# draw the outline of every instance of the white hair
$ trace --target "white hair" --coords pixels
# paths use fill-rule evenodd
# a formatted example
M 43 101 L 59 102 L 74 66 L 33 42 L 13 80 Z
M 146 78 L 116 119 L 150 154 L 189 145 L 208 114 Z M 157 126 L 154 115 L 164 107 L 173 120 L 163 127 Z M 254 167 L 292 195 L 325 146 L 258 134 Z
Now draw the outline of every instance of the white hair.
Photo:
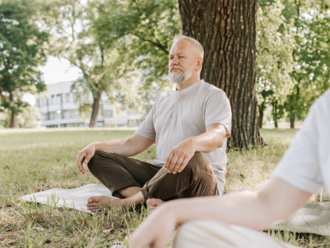
M 171 44 L 174 44 L 179 41 L 182 40 L 186 40 L 190 42 L 194 47 L 197 51 L 199 55 L 203 60 L 204 58 L 204 50 L 202 46 L 199 41 L 196 40 L 196 39 L 183 35 L 179 35 L 181 36 L 177 36 L 173 39 L 173 43 Z

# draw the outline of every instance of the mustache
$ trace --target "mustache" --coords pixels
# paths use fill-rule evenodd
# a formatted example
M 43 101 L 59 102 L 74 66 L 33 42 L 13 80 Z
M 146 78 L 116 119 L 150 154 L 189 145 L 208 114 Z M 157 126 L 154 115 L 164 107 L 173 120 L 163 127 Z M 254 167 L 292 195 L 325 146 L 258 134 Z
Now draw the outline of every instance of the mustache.
M 176 66 L 172 66 L 171 68 L 170 66 L 170 71 L 172 71 L 174 69 L 181 69 L 179 70 L 183 71 L 183 68 Z

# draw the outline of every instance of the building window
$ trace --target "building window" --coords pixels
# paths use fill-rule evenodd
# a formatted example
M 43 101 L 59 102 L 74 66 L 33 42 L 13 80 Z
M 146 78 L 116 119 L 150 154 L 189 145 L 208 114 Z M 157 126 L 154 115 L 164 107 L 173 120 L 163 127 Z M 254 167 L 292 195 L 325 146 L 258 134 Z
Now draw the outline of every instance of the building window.
M 65 96 L 65 103 L 70 103 L 71 101 L 70 97 L 70 93 L 66 93 Z
M 59 95 L 61 94 L 57 95 L 56 100 L 56 104 L 61 104 L 61 95 Z
M 56 104 L 56 99 L 55 95 L 51 95 L 51 99 L 50 104 L 52 105 Z
M 111 109 L 109 110 L 103 110 L 103 116 L 106 118 L 112 118 L 113 116 L 113 110 Z
M 78 118 L 78 116 L 76 110 L 71 110 L 70 113 L 70 117 L 71 119 Z

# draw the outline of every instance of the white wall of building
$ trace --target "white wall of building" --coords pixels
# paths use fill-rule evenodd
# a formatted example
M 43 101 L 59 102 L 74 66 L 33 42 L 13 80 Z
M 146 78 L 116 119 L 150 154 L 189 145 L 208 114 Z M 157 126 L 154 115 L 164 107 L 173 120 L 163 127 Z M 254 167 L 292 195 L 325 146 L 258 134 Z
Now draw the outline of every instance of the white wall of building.
M 89 119 L 87 121 L 80 117 L 78 113 L 79 104 L 74 101 L 75 97 L 71 91 L 72 80 L 71 82 L 62 82 L 50 84 L 47 84 L 47 94 L 43 93 L 36 96 L 36 105 L 39 109 L 42 116 L 41 127 L 56 127 L 59 125 L 62 127 L 88 127 Z M 142 114 L 138 114 L 133 111 L 125 110 L 123 116 L 119 117 L 117 114 L 117 110 L 115 105 L 111 105 L 107 100 L 106 95 L 103 95 L 101 101 L 97 127 L 137 126 L 141 122 Z M 92 95 L 90 94 L 88 103 L 92 103 Z

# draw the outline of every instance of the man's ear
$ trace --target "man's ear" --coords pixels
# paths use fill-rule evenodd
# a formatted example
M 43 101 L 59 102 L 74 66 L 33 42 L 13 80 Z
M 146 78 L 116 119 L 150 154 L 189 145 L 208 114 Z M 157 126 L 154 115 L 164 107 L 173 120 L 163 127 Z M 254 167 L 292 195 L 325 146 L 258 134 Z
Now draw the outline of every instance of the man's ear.
M 202 67 L 203 61 L 204 60 L 200 57 L 197 57 L 197 64 L 196 71 L 200 71 Z

